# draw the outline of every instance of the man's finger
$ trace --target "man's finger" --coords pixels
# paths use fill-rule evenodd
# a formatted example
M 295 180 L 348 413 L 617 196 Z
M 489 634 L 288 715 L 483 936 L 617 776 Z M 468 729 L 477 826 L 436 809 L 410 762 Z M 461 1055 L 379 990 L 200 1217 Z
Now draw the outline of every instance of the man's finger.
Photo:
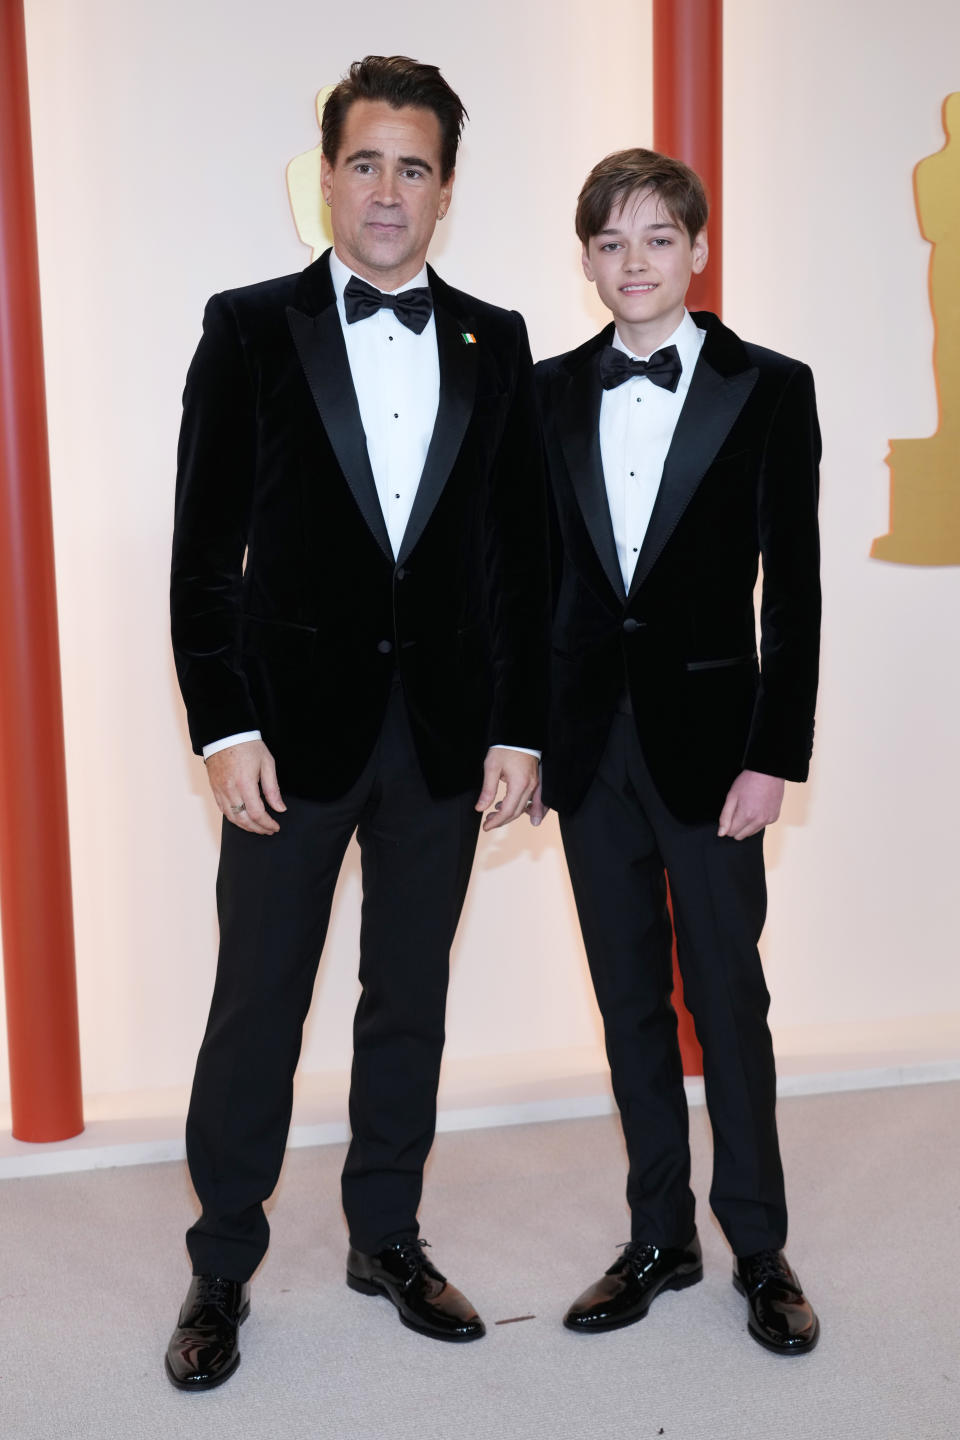
M 529 806 L 529 817 L 531 825 L 535 827 L 540 825 L 549 812 L 549 807 L 545 806 L 542 799 L 541 786 L 542 785 L 538 784 L 531 799 Z
M 477 811 L 482 812 L 492 803 L 496 796 L 501 776 L 501 770 L 498 761 L 487 758 L 484 763 L 484 779 L 482 789 L 474 807 Z
M 272 755 L 268 752 L 261 763 L 260 784 L 265 800 L 273 810 L 283 812 L 287 808 L 283 802 L 277 779 L 276 768 Z
M 718 836 L 722 837 L 730 835 L 738 807 L 738 799 L 732 791 L 728 794 L 719 818 Z

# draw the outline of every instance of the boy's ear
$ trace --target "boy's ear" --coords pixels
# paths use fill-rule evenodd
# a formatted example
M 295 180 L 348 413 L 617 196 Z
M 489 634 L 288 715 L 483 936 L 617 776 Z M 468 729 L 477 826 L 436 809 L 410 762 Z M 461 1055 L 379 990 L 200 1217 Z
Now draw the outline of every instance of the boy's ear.
M 704 269 L 708 260 L 709 248 L 706 229 L 699 231 L 692 244 L 692 272 L 699 275 Z
M 590 260 L 588 250 L 588 245 L 584 244 L 582 248 L 581 262 L 584 273 L 589 282 L 595 282 L 595 275 Z

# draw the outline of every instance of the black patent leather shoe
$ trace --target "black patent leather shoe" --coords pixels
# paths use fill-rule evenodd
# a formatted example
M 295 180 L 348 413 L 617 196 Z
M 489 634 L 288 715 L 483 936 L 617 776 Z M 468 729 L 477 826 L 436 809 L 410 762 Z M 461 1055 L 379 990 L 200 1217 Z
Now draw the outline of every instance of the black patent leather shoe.
M 765 1250 L 750 1256 L 737 1258 L 733 1274 L 733 1284 L 748 1300 L 748 1328 L 755 1341 L 777 1354 L 803 1354 L 813 1349 L 819 1339 L 819 1320 L 804 1294 L 798 1278 L 781 1250 Z
M 348 1253 L 346 1278 L 348 1286 L 361 1294 L 386 1296 L 395 1306 L 404 1325 L 432 1338 L 458 1342 L 475 1340 L 485 1335 L 485 1327 L 470 1301 L 439 1272 L 427 1258 L 423 1248 L 426 1242 L 412 1238 L 403 1239 L 370 1256 L 351 1247 Z
M 703 1273 L 701 1247 L 695 1231 L 687 1246 L 662 1248 L 639 1241 L 631 1241 L 614 1263 L 597 1282 L 582 1293 L 566 1313 L 562 1322 L 567 1328 L 580 1333 L 598 1333 L 634 1324 L 645 1316 L 653 1300 L 662 1290 L 679 1290 L 700 1282 Z
M 238 1330 L 250 1311 L 249 1284 L 207 1274 L 193 1276 L 174 1332 L 168 1345 L 165 1360 L 166 1373 L 173 1384 L 183 1390 L 207 1390 L 223 1383 L 234 1373 L 240 1362 Z

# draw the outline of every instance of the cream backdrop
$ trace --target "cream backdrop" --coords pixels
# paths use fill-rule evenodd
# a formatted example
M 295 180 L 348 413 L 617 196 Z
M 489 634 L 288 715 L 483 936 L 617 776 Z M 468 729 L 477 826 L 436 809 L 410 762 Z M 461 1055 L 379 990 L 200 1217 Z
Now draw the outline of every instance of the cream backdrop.
M 217 822 L 200 763 L 190 755 L 167 642 L 166 584 L 180 390 L 208 294 L 306 264 L 283 190 L 286 161 L 316 143 L 313 96 L 357 55 L 397 50 L 439 63 L 471 111 L 451 215 L 432 255 L 447 280 L 526 313 L 535 357 L 567 348 L 589 334 L 601 316 L 581 277 L 570 214 L 588 166 L 612 148 L 651 141 L 650 3 L 599 11 L 590 0 L 488 0 L 481 10 L 436 0 L 371 0 L 361 9 L 297 0 L 166 0 L 27 0 L 85 1090 L 122 1105 L 131 1092 L 181 1092 L 191 1075 L 214 972 Z M 769 841 L 771 911 L 764 947 L 781 1044 L 841 1049 L 869 1032 L 896 1050 L 960 1011 L 955 914 L 960 568 L 927 571 L 868 560 L 869 541 L 886 530 L 888 437 L 927 434 L 935 425 L 926 247 L 916 232 L 911 167 L 941 144 L 940 102 L 959 85 L 960 13 L 953 0 L 876 0 L 866 27 L 856 0 L 811 0 L 803 7 L 726 0 L 726 320 L 748 336 L 809 360 L 817 376 L 825 441 L 823 500 L 826 635 L 814 781 L 789 791 L 784 819 Z M 554 821 L 535 832 L 522 825 L 482 843 L 455 955 L 447 1055 L 476 1061 L 491 1076 L 523 1052 L 584 1054 L 600 1038 Z M 344 871 L 301 1068 L 312 1073 L 346 1067 L 355 987 L 359 878 L 354 855 Z

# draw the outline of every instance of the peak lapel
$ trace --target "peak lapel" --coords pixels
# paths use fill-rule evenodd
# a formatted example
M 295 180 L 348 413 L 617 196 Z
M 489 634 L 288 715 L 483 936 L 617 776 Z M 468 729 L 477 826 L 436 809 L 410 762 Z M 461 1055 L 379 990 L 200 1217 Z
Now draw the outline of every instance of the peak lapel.
M 557 418 L 558 431 L 574 491 L 599 560 L 619 603 L 624 600 L 624 587 L 609 510 L 599 440 L 599 422 L 602 393 L 599 370 L 599 349 L 598 345 L 571 376 L 563 397 L 564 401 Z M 597 340 L 608 338 L 605 330 Z
M 331 288 L 330 303 L 317 314 L 311 315 L 287 306 L 287 318 L 292 337 L 316 406 L 337 460 L 363 517 L 385 555 L 393 564 L 393 554 L 369 460 L 364 432 L 336 305 L 333 301 Z
M 415 498 L 397 558 L 401 564 L 415 547 L 437 503 L 456 460 L 473 411 L 477 381 L 478 345 L 467 344 L 463 338 L 464 325 L 442 305 L 442 286 L 430 275 L 435 297 L 434 310 L 440 379 L 440 387 L 437 417 Z
M 707 353 L 710 342 L 710 332 L 696 366 L 665 462 L 657 497 L 631 582 L 629 596 L 633 596 L 651 571 L 756 383 L 758 372 L 755 366 L 723 375 L 711 364 Z

